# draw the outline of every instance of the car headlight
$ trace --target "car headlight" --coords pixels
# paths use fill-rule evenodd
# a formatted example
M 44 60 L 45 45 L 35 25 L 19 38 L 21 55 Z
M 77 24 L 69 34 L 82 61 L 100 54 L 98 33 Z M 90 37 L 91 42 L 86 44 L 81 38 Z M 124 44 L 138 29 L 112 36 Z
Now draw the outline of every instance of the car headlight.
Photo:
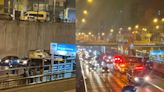
M 17 60 L 17 63 L 20 63 L 20 60 Z
M 140 78 L 136 77 L 133 79 L 137 82 L 140 80 L 138 79 Z
M 145 81 L 149 81 L 150 79 L 150 77 L 149 76 L 145 76 L 144 79 Z
M 9 63 L 9 60 L 5 60 L 5 63 Z
M 24 60 L 23 63 L 23 65 L 26 65 L 27 64 L 27 60 Z

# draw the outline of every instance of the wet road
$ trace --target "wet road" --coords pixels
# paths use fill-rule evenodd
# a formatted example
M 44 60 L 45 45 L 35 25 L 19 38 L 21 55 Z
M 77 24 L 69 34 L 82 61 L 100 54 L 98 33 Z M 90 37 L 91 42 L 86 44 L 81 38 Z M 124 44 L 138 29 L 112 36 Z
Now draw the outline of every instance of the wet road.
M 89 70 L 89 66 L 87 64 L 83 63 L 82 63 L 83 65 L 84 75 L 86 78 L 86 83 L 88 92 L 121 92 L 122 87 L 126 85 L 127 84 L 127 80 L 125 75 L 124 74 L 116 73 L 101 73 L 97 71 L 91 71 Z M 155 75 L 152 74 L 150 75 L 152 80 L 150 82 L 146 84 L 146 83 L 141 86 L 138 86 L 137 88 L 137 92 L 164 92 L 164 79 Z

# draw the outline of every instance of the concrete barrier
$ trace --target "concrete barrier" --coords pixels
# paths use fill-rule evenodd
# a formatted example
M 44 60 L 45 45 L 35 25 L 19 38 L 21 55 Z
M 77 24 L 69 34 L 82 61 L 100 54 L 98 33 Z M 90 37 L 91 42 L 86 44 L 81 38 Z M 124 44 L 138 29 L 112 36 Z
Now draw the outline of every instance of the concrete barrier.
M 17 88 L 14 88 L 6 90 L 0 90 L 0 92 L 76 92 L 75 90 L 76 86 L 76 82 L 75 80 L 77 79 L 74 78 L 70 79 L 62 80 L 50 82 L 39 84 L 29 86 Z
M 75 24 L 61 23 L 45 23 L 29 22 L 19 21 L 21 22 L 11 21 L 4 21 L 0 20 L 0 58 L 1 58 L 8 55 L 27 56 L 29 50 L 40 49 L 44 49 L 49 50 L 50 47 L 49 46 L 51 42 L 68 43 L 75 43 Z

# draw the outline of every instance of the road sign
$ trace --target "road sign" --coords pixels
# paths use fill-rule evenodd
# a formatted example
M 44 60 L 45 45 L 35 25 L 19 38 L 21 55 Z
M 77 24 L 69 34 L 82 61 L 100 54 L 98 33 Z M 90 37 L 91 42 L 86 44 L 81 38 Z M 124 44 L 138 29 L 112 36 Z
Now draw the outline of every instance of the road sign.
M 76 56 L 76 53 L 77 49 L 75 44 L 70 44 L 56 43 L 51 43 L 50 46 L 50 53 L 53 54 L 57 55 L 70 56 Z

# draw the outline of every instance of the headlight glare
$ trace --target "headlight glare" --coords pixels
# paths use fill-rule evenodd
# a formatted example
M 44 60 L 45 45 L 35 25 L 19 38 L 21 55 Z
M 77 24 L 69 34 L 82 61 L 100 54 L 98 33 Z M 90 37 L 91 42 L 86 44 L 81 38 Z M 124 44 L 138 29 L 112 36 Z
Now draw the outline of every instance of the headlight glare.
M 5 63 L 9 63 L 9 60 L 5 60 Z
M 136 77 L 133 79 L 137 82 L 140 80 L 138 79 L 140 78 Z
M 145 76 L 144 80 L 145 78 L 145 81 L 149 81 L 150 79 L 150 77 L 149 76 Z

